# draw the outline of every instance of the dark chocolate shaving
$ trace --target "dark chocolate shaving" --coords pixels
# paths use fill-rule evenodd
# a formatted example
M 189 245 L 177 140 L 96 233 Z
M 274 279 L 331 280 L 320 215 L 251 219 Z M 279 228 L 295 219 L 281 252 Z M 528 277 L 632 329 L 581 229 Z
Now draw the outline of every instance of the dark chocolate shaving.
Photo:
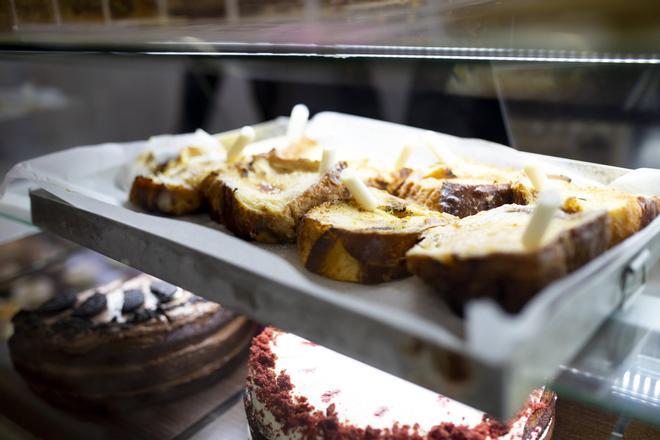
M 145 322 L 150 320 L 156 317 L 158 313 L 154 310 L 148 310 L 140 310 L 136 311 L 132 318 L 129 321 L 130 323 L 137 324 Z
M 153 294 L 158 298 L 159 302 L 165 303 L 171 301 L 173 297 L 177 290 L 177 287 L 171 284 L 161 281 L 155 281 L 151 283 L 150 289 Z
M 67 337 L 71 337 L 83 332 L 91 329 L 93 325 L 90 321 L 82 318 L 76 317 L 69 317 L 69 318 L 62 320 L 53 323 L 52 328 L 53 332 L 61 334 Z
M 130 289 L 124 291 L 124 300 L 122 308 L 122 313 L 127 313 L 132 312 L 140 307 L 144 304 L 144 293 L 139 289 Z
M 106 295 L 96 292 L 72 312 L 74 317 L 87 318 L 92 317 L 102 312 L 106 309 L 107 305 L 107 300 Z
M 37 308 L 36 312 L 41 314 L 48 315 L 58 313 L 68 309 L 74 306 L 76 302 L 77 298 L 76 294 L 71 292 L 63 294 L 58 294 Z

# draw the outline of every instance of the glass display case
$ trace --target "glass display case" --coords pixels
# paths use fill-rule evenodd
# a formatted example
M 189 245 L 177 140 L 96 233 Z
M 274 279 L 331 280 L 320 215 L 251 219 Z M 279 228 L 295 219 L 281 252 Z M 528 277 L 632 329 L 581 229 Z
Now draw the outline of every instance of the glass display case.
M 259 133 L 282 133 L 290 110 L 297 103 L 306 103 L 312 115 L 339 112 L 463 137 L 483 139 L 539 155 L 566 158 L 574 168 L 586 161 L 604 166 L 589 172 L 618 176 L 626 168 L 660 168 L 660 55 L 658 51 L 660 3 L 650 1 L 627 5 L 616 2 L 472 1 L 259 1 L 237 0 L 188 2 L 171 0 L 6 0 L 0 7 L 0 170 L 3 174 L 18 162 L 80 145 L 135 141 L 166 133 L 189 133 L 199 128 L 228 137 L 240 126 L 254 125 Z M 469 343 L 470 326 L 442 303 L 392 295 L 381 300 L 361 292 L 341 297 L 298 291 L 266 276 L 250 275 L 249 281 L 195 240 L 183 249 L 175 232 L 166 237 L 154 235 L 136 215 L 130 222 L 111 213 L 84 209 L 34 181 L 7 190 L 0 202 L 1 228 L 9 230 L 11 223 L 37 227 L 225 304 L 263 323 L 270 323 L 503 418 L 511 417 L 531 388 L 545 384 L 562 396 L 617 414 L 611 430 L 624 432 L 631 419 L 660 427 L 660 273 L 655 263 L 660 255 L 660 226 L 656 220 L 614 256 L 560 287 L 572 295 L 563 306 L 537 307 L 506 327 L 509 335 L 494 335 L 513 346 L 507 360 L 490 358 Z M 174 417 L 183 404 L 160 407 L 137 415 L 82 422 L 29 397 L 19 397 L 15 412 L 6 401 L 0 414 L 30 432 L 22 411 L 42 412 L 52 425 L 68 425 L 62 436 L 77 437 L 94 425 L 149 437 L 245 438 L 245 424 L 241 407 L 243 366 L 222 386 L 182 403 L 191 410 Z M 23 396 L 27 391 L 11 383 L 18 378 L 8 365 L 6 348 L 2 368 L 14 375 L 5 385 L 10 395 Z M 458 382 L 446 379 L 453 361 L 470 373 Z M 626 276 L 643 255 L 640 279 L 630 288 Z M 336 328 L 359 318 L 352 331 Z M 172 417 L 172 426 L 148 420 Z M 165 226 L 168 219 L 159 217 L 149 224 Z M 569 297 L 556 289 L 555 299 Z

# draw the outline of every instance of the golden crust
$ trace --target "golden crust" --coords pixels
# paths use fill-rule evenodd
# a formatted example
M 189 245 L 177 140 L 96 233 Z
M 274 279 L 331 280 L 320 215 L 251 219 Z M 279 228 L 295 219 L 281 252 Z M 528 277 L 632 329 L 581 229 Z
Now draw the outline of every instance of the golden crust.
M 152 212 L 176 216 L 194 213 L 203 209 L 205 204 L 201 185 L 207 175 L 212 171 L 224 166 L 224 152 L 206 150 L 198 147 L 190 146 L 182 149 L 176 157 L 152 169 L 149 174 L 136 176 L 133 182 L 129 195 L 129 199 L 132 203 Z M 153 154 L 150 159 L 153 163 Z
M 433 212 L 415 204 L 373 189 L 379 200 L 379 208 L 373 212 L 361 210 L 353 201 L 345 201 L 326 203 L 312 209 L 304 215 L 298 227 L 297 245 L 299 254 L 305 267 L 309 270 L 331 279 L 370 284 L 379 283 L 405 277 L 410 275 L 407 269 L 405 255 L 408 250 L 417 243 L 423 231 L 434 226 L 456 220 L 453 216 Z
M 461 218 L 513 202 L 513 192 L 510 183 L 500 175 L 504 172 L 490 174 L 481 169 L 471 174 L 470 170 L 463 170 L 457 176 L 451 168 L 443 166 L 437 166 L 426 172 L 415 172 L 410 169 L 401 169 L 388 187 L 388 191 L 399 197 L 414 201 L 434 210 L 454 215 Z
M 610 240 L 608 246 L 612 247 L 640 230 L 656 218 L 660 212 L 660 198 L 649 196 L 639 196 L 626 193 L 607 187 L 590 187 L 575 185 L 568 180 L 554 179 L 553 184 L 560 192 L 565 199 L 563 210 L 569 213 L 597 211 L 603 209 L 607 211 L 610 218 Z M 535 202 L 538 192 L 522 182 L 517 182 L 513 184 L 514 198 L 517 203 L 526 204 Z
M 238 164 L 222 173 L 215 173 L 207 178 L 203 185 L 213 219 L 225 225 L 228 229 L 241 238 L 269 243 L 287 243 L 294 242 L 296 237 L 295 228 L 300 219 L 309 209 L 326 201 L 349 198 L 349 192 L 339 181 L 339 174 L 347 165 L 342 161 L 322 177 L 315 171 L 309 171 L 307 160 L 300 162 L 300 169 L 296 169 L 294 161 L 285 161 L 286 167 L 280 166 L 281 159 L 274 160 L 269 156 L 255 156 L 251 162 Z
M 159 182 L 156 178 L 149 176 L 136 176 L 131 188 L 129 195 L 130 202 L 149 211 L 175 216 L 188 214 L 200 211 L 204 205 L 204 198 L 202 193 L 197 189 L 184 184 L 175 185 Z
M 423 241 L 407 254 L 409 270 L 420 277 L 437 291 L 456 309 L 461 309 L 464 304 L 473 298 L 486 297 L 494 298 L 506 311 L 516 313 L 542 288 L 581 266 L 606 250 L 610 232 L 609 218 L 605 212 L 598 213 L 560 214 L 553 224 L 555 228 L 554 234 L 536 250 L 527 250 L 517 245 L 526 225 L 525 219 L 533 211 L 527 207 L 527 214 L 523 216 L 525 206 L 507 205 L 460 221 L 454 226 L 433 228 L 426 233 Z M 492 224 L 482 229 L 462 227 L 479 219 L 486 225 L 491 218 Z M 491 250 L 486 244 L 497 235 L 498 242 L 491 245 Z M 451 234 L 451 240 L 443 240 L 446 234 Z M 517 216 L 508 221 L 504 218 L 510 215 Z

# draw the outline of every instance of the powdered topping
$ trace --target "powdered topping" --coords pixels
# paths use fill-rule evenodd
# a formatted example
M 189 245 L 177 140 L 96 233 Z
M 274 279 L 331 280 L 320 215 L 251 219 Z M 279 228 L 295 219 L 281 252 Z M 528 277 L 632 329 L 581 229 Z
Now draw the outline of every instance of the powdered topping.
M 340 390 L 336 389 L 337 390 L 333 390 L 327 391 L 321 395 L 321 401 L 325 403 L 329 403 L 333 398 L 334 397 L 340 393 Z

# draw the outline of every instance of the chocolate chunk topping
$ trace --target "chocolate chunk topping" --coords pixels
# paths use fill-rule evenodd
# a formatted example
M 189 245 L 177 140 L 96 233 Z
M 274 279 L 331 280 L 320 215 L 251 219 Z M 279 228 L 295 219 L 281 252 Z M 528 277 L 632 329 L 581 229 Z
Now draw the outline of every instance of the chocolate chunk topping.
M 73 316 L 78 317 L 85 318 L 92 317 L 100 313 L 105 310 L 107 305 L 107 301 L 106 296 L 102 294 L 97 292 L 90 297 L 78 307 L 73 311 Z
M 151 283 L 150 289 L 153 294 L 158 298 L 159 302 L 164 303 L 171 301 L 173 297 L 177 290 L 177 287 L 168 283 L 160 281 L 156 281 Z
M 154 310 L 140 310 L 136 311 L 133 317 L 129 322 L 132 323 L 137 324 L 148 321 L 156 317 L 158 313 Z
M 52 327 L 52 330 L 57 333 L 60 333 L 66 336 L 74 336 L 79 333 L 92 329 L 92 323 L 88 320 L 76 317 L 71 317 L 69 318 L 55 322 Z
M 130 289 L 124 291 L 124 302 L 122 308 L 122 312 L 125 313 L 131 312 L 143 305 L 144 301 L 144 293 L 139 289 Z
M 74 292 L 69 292 L 64 294 L 58 294 L 37 308 L 38 313 L 46 315 L 58 313 L 68 309 L 74 306 L 78 297 Z

